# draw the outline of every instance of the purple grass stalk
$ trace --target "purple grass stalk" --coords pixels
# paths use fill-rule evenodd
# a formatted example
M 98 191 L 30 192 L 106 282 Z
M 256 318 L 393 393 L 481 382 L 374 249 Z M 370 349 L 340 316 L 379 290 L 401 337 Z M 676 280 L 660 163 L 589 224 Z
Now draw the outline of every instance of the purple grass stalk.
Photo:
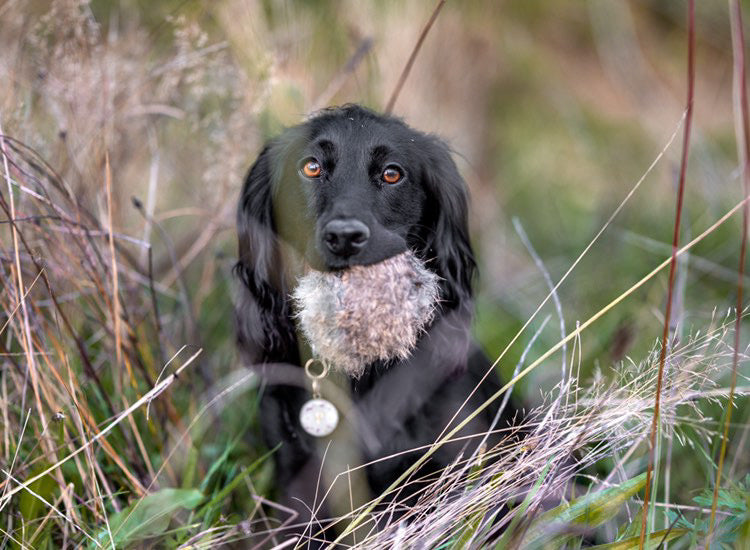
M 639 543 L 639 550 L 643 550 L 646 537 L 652 473 L 655 461 L 655 449 L 656 435 L 659 424 L 659 411 L 664 369 L 668 344 L 670 323 L 680 231 L 689 148 L 694 98 L 695 64 L 695 0 L 689 0 L 688 9 L 688 77 L 687 108 L 678 186 L 677 199 L 668 287 L 656 390 L 653 416 L 649 442 L 649 457 L 643 504 L 641 528 Z

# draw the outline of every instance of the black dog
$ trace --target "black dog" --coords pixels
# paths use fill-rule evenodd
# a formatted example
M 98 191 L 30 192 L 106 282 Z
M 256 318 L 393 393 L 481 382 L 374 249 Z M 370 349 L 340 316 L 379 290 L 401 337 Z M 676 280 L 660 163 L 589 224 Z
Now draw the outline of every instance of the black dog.
M 355 105 L 326 110 L 267 144 L 247 176 L 238 206 L 239 261 L 235 270 L 242 284 L 236 312 L 239 347 L 246 362 L 260 367 L 266 382 L 261 408 L 264 438 L 275 451 L 276 481 L 286 503 L 299 512 L 302 524 L 313 518 L 324 528 L 324 518 L 337 503 L 310 510 L 320 502 L 326 486 L 317 487 L 321 457 L 318 441 L 300 428 L 300 408 L 309 397 L 300 368 L 306 352 L 298 335 L 289 296 L 294 283 L 281 243 L 289 244 L 308 265 L 320 270 L 346 270 L 349 266 L 374 264 L 410 249 L 440 279 L 439 311 L 409 358 L 401 361 L 377 362 L 369 366 L 361 378 L 349 382 L 354 413 L 341 422 L 355 436 L 361 463 L 377 461 L 366 468 L 366 482 L 373 497 L 385 489 L 432 444 L 491 366 L 489 361 L 469 336 L 473 306 L 471 285 L 476 266 L 467 229 L 467 190 L 446 145 L 436 137 L 417 132 L 398 119 L 381 115 Z M 449 466 L 460 452 L 475 447 L 495 416 L 491 407 L 468 424 L 461 435 L 480 434 L 442 447 L 418 473 L 421 477 Z M 457 416 L 454 426 L 499 388 L 491 374 Z

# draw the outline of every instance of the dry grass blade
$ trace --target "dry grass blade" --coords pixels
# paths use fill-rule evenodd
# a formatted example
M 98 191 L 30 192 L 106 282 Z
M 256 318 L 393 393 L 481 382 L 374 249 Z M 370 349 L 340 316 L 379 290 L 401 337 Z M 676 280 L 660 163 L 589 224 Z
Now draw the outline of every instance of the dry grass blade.
M 493 373 L 502 360 L 548 302 L 555 294 L 597 242 L 632 198 L 666 153 L 675 139 L 682 124 L 685 113 L 676 125 L 670 137 L 657 155 L 638 180 L 620 202 L 594 236 L 572 263 L 560 279 L 534 310 L 505 346 L 469 396 L 465 400 L 441 432 L 441 437 L 455 420 L 485 379 Z
M 13 309 L 8 316 L 6 320 L 0 328 L 0 335 L 4 333 L 6 328 L 11 322 L 18 309 L 22 307 L 24 302 L 36 284 L 36 283 L 42 275 L 43 271 L 42 269 L 37 275 L 30 285 L 25 290 L 25 292 L 21 299 L 18 303 Z
M 38 382 L 38 374 L 34 354 L 34 347 L 32 339 L 24 287 L 23 274 L 21 263 L 18 230 L 15 223 L 16 215 L 7 148 L 3 130 L 0 123 L 0 151 L 3 157 L 3 167 L 8 191 L 9 219 L 11 227 L 15 266 L 16 290 L 17 300 L 21 305 L 23 320 L 23 337 L 22 342 L 27 360 L 27 367 L 26 376 L 30 375 L 38 413 L 42 414 L 43 410 Z M 25 377 L 23 398 L 25 398 Z
M 42 478 L 90 447 L 95 443 L 100 440 L 111 431 L 131 414 L 143 405 L 150 402 L 166 390 L 178 377 L 180 373 L 196 359 L 203 350 L 199 350 L 194 354 L 172 374 L 167 377 L 124 411 L 119 414 L 116 419 L 109 424 L 94 437 L 88 440 L 81 446 L 52 465 L 33 477 L 22 482 L 5 494 L 4 501 L 0 503 L 0 510 L 9 501 L 12 496 L 22 490 L 27 489 L 29 485 Z
M 29 487 L 24 487 L 26 491 L 40 501 L 49 508 L 50 513 L 54 513 L 60 518 L 64 520 L 71 525 L 73 529 L 80 532 L 97 547 L 101 548 L 101 545 L 94 538 L 58 509 L 57 505 L 64 495 L 63 493 L 59 498 L 58 502 L 54 504 L 49 502 Z M 24 485 L 21 481 L 12 476 L 10 472 L 5 470 L 0 470 L 9 480 L 14 482 L 18 485 Z
M 120 314 L 119 281 L 116 255 L 113 236 L 114 230 L 114 221 L 112 199 L 112 178 L 110 160 L 108 151 L 105 154 L 105 178 L 107 205 L 108 227 L 108 239 L 111 263 L 112 291 L 112 311 L 113 327 L 115 338 L 115 365 L 118 369 L 122 363 L 122 353 L 121 330 Z M 134 377 L 130 367 L 130 363 L 126 361 L 126 366 L 129 377 L 131 383 L 135 385 Z M 118 379 L 121 385 L 121 376 Z

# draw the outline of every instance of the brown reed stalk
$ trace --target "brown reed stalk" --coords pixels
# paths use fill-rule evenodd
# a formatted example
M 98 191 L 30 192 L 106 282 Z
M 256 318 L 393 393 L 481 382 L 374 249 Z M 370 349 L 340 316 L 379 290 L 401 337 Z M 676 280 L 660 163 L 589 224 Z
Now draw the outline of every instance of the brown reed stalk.
M 694 0 L 689 0 L 688 9 L 688 86 L 685 128 L 683 136 L 683 145 L 679 176 L 676 210 L 674 226 L 667 296 L 655 396 L 654 409 L 649 442 L 649 457 L 642 512 L 639 545 L 639 550 L 643 550 L 647 532 L 648 513 L 650 500 L 651 479 L 655 461 L 656 434 L 659 426 L 659 415 L 664 369 L 669 340 L 669 334 L 677 259 L 686 174 L 687 169 L 694 96 L 695 66 L 695 6 Z M 746 202 L 742 208 L 748 208 Z
M 739 115 L 741 119 L 738 125 L 738 149 L 742 170 L 744 196 L 750 195 L 750 143 L 750 117 L 748 113 L 748 102 L 745 69 L 744 44 L 744 36 L 741 6 L 739 0 L 735 0 L 731 3 L 730 14 L 734 68 L 735 99 L 739 102 Z M 736 310 L 731 381 L 723 432 L 706 542 L 707 548 L 712 538 L 718 502 L 718 497 L 729 434 L 737 376 L 739 358 L 740 330 L 743 306 L 744 279 L 748 230 L 748 218 L 750 213 L 746 202 L 743 211 L 742 232 L 738 273 Z
M 391 114 L 402 88 L 406 81 L 417 56 L 426 37 L 433 25 L 446 0 L 439 0 L 428 21 L 422 30 L 418 39 L 404 68 L 400 76 L 396 86 L 389 99 L 384 112 L 387 114 Z
M 113 237 L 114 227 L 112 197 L 112 182 L 111 167 L 109 157 L 109 152 L 105 150 L 105 177 L 108 219 L 108 241 L 111 260 L 112 292 L 112 305 L 113 327 L 115 339 L 115 368 L 119 371 L 122 361 L 122 348 L 120 316 L 119 285 L 117 263 Z M 135 379 L 128 360 L 124 362 L 126 366 L 131 383 L 135 387 Z M 117 375 L 116 380 L 121 382 L 122 377 Z

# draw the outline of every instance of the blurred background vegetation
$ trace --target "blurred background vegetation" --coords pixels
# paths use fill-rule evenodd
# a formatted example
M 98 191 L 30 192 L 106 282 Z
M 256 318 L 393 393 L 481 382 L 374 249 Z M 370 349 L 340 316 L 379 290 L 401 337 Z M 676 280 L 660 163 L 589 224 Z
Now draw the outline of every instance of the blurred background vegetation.
M 66 496 L 59 479 L 37 489 L 95 526 L 100 510 L 121 511 L 139 486 L 197 488 L 211 500 L 196 512 L 202 525 L 238 525 L 259 506 L 252 494 L 273 497 L 270 468 L 257 432 L 255 391 L 233 393 L 205 415 L 201 408 L 242 369 L 235 356 L 231 311 L 235 203 L 245 172 L 267 138 L 324 106 L 354 101 L 382 110 L 435 3 L 379 0 L 238 0 L 202 1 L 6 0 L 0 4 L 0 133 L 23 145 L 13 176 L 16 217 L 30 242 L 19 263 L 27 286 L 39 272 L 31 258 L 46 266 L 47 284 L 38 283 L 28 294 L 38 306 L 28 314 L 34 336 L 25 342 L 23 318 L 14 314 L 19 294 L 12 232 L 6 221 L 1 225 L 4 290 L 0 297 L 9 327 L 4 335 L 0 401 L 3 405 L 0 461 L 24 480 L 61 457 L 60 447 L 75 448 L 152 387 L 170 356 L 179 365 L 198 348 L 204 350 L 169 391 L 168 404 L 154 402 L 151 420 L 139 413 L 107 438 L 124 465 L 99 448 L 91 450 L 100 469 L 67 462 L 62 471 L 80 500 Z M 490 356 L 497 356 L 549 291 L 543 275 L 514 229 L 513 219 L 522 226 L 553 281 L 559 279 L 676 132 L 678 137 L 629 203 L 558 292 L 568 332 L 669 256 L 686 89 L 686 4 L 685 0 L 489 1 L 448 1 L 427 39 L 393 112 L 416 128 L 441 135 L 451 146 L 472 194 L 471 227 L 480 265 L 475 332 Z M 695 113 L 682 241 L 702 230 L 741 199 L 732 102 L 732 51 L 727 2 L 698 2 Z M 740 222 L 737 218 L 710 235 L 680 264 L 674 327 L 679 338 L 707 326 L 717 310 L 722 317 L 735 301 Z M 580 370 L 582 382 L 622 361 L 645 359 L 661 333 L 667 278 L 663 272 L 582 336 Z M 62 535 L 76 537 L 65 522 L 17 496 L 0 513 L 5 534 L 34 548 L 60 544 Z M 75 218 L 83 208 L 100 232 L 73 251 L 73 237 L 37 216 L 36 197 L 22 190 L 45 184 L 44 178 L 58 182 L 52 202 Z M 710 482 L 710 460 L 688 445 L 674 449 L 685 460 L 672 473 L 672 499 L 686 503 Z M 515 390 L 532 407 L 558 382 L 560 355 L 526 377 Z M 112 207 L 123 327 L 115 322 L 108 234 Z M 559 323 L 552 321 L 532 347 L 534 358 L 560 340 Z M 507 380 L 528 340 L 527 334 L 498 367 Z M 29 350 L 52 358 L 37 364 L 40 390 L 34 390 L 27 365 Z M 745 399 L 734 424 L 738 435 L 749 421 Z M 50 370 L 67 367 L 65 391 Z M 178 439 L 200 412 L 200 430 Z M 91 412 L 90 426 L 75 419 L 81 407 Z M 60 330 L 60 310 L 68 315 L 71 331 Z M 708 457 L 715 440 L 697 438 Z M 734 475 L 747 471 L 750 460 L 741 457 Z M 107 195 L 106 155 L 111 169 L 111 200 Z M 183 543 L 189 529 L 167 535 Z M 61 306 L 52 308 L 49 288 L 54 289 Z M 98 496 L 86 480 L 104 482 Z M 550 303 L 532 328 L 547 314 L 557 317 Z M 88 267 L 80 254 L 99 258 Z

